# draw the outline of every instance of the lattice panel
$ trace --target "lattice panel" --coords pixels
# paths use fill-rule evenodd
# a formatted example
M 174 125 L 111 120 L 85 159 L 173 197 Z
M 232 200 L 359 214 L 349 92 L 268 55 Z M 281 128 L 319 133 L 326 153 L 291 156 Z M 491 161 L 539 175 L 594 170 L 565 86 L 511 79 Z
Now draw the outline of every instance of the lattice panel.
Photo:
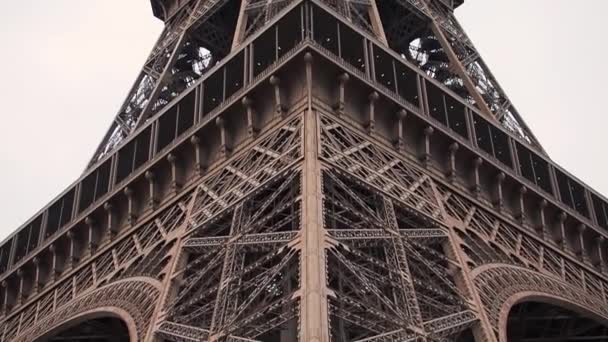
M 182 280 L 176 297 L 171 300 L 167 310 L 167 319 L 157 334 L 172 341 L 189 340 L 190 336 L 216 336 L 231 339 L 256 339 L 278 334 L 287 326 L 296 327 L 299 310 L 298 299 L 293 295 L 299 287 L 299 251 L 289 244 L 297 238 L 301 223 L 300 200 L 300 173 L 294 171 L 287 175 L 276 177 L 267 185 L 258 187 L 244 202 L 231 207 L 216 218 L 198 226 L 184 245 L 183 254 L 187 261 L 185 267 L 177 271 Z
M 232 160 L 219 171 L 203 181 L 198 187 L 198 192 L 196 202 L 193 207 L 192 222 L 199 224 L 211 219 L 219 213 L 248 195 L 252 191 L 279 174 L 284 173 L 302 156 L 301 144 L 302 124 L 301 116 L 296 116 L 275 130 L 268 136 L 262 139 L 242 154 Z
M 196 189 L 185 195 L 181 200 L 152 216 L 130 235 L 117 237 L 111 245 L 99 251 L 98 255 L 78 266 L 75 273 L 46 289 L 44 295 L 30 303 L 20 312 L 18 311 L 2 323 L 6 336 L 16 336 L 20 330 L 20 321 L 37 323 L 49 315 L 55 315 L 57 311 L 68 306 L 82 294 L 96 288 L 120 279 L 137 276 L 148 276 L 157 279 L 164 270 L 171 245 L 166 242 L 167 236 L 185 223 L 187 208 L 197 191 L 197 200 L 192 207 L 192 219 L 187 228 L 192 229 L 213 218 L 235 203 L 248 195 L 255 189 L 263 189 L 271 179 L 281 175 L 301 157 L 301 118 L 297 116 L 288 120 L 271 134 L 256 141 L 246 153 L 237 156 L 221 168 L 209 174 Z M 37 305 L 38 301 L 45 303 L 52 301 L 55 305 Z
M 437 219 L 440 217 L 440 207 L 433 189 L 430 177 L 413 165 L 406 162 L 373 143 L 362 133 L 353 129 L 333 116 L 321 114 L 321 159 L 339 170 L 339 172 L 346 173 L 356 178 L 358 182 L 367 184 L 389 194 L 389 195 L 405 205 L 414 208 L 419 212 L 429 217 Z
M 333 294 L 329 301 L 332 340 L 396 341 L 414 338 L 423 332 L 438 339 L 459 334 L 477 320 L 476 314 L 468 308 L 466 295 L 459 289 L 453 279 L 454 269 L 458 269 L 457 262 L 448 258 L 444 249 L 448 240 L 447 232 L 440 228 L 431 226 L 433 221 L 415 213 L 417 207 L 406 207 L 374 189 L 357 181 L 353 176 L 326 170 L 323 179 L 324 203 L 324 222 L 333 241 L 327 255 L 328 271 L 328 284 Z

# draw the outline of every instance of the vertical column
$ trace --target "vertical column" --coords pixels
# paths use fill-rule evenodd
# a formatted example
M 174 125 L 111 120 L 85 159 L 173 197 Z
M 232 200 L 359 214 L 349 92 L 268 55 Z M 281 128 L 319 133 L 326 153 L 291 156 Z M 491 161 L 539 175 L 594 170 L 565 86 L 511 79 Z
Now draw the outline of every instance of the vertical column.
M 207 168 L 205 163 L 205 157 L 203 154 L 203 147 L 201 143 L 201 139 L 197 135 L 193 135 L 190 140 L 191 144 L 193 145 L 195 156 L 195 165 L 194 163 L 195 175 L 198 177 L 202 176 L 204 172 Z
M 285 105 L 281 91 L 280 82 L 280 78 L 275 75 L 272 75 L 269 80 L 271 85 L 273 86 L 274 91 L 276 116 L 279 117 L 283 117 L 283 115 L 285 115 L 287 111 L 287 107 Z
M 399 280 L 403 293 L 405 303 L 398 303 L 404 306 L 408 315 L 405 319 L 409 319 L 414 328 L 416 333 L 422 336 L 425 335 L 423 320 L 414 285 L 413 277 L 410 271 L 406 250 L 403 239 L 400 236 L 398 223 L 393 204 L 390 198 L 384 196 L 383 199 L 385 213 L 385 217 L 388 222 L 388 228 L 393 235 L 392 239 L 393 248 L 395 255 L 394 266 L 398 268 L 401 276 Z
M 407 115 L 407 111 L 403 109 L 402 109 L 397 112 L 398 121 L 397 132 L 397 138 L 394 143 L 396 149 L 400 152 L 404 150 L 405 148 L 405 141 L 404 128 L 405 122 Z
M 241 2 L 238 19 L 237 20 L 235 32 L 232 43 L 231 50 L 234 51 L 240 44 L 244 38 L 247 21 L 247 13 L 246 9 L 249 2 L 249 0 L 241 0 Z
M 177 155 L 171 152 L 167 157 L 167 161 L 170 163 L 171 169 L 170 193 L 174 195 L 180 190 L 182 185 L 181 179 L 181 167 L 180 167 Z
M 308 99 L 308 108 L 305 114 L 304 123 L 304 153 L 303 178 L 302 245 L 302 285 L 300 341 L 317 342 L 329 342 L 328 313 L 324 242 L 324 230 L 322 216 L 321 171 L 318 156 L 318 140 L 317 117 L 312 108 L 312 56 L 309 52 L 305 56 Z
M 226 323 L 233 319 L 233 313 L 230 307 L 235 308 L 236 304 L 230 305 L 230 288 L 234 282 L 229 280 L 235 272 L 237 256 L 237 247 L 232 238 L 226 246 L 222 271 L 220 278 L 220 284 L 218 288 L 210 329 L 211 339 L 221 340 L 224 336 L 224 328 Z M 243 204 L 239 204 L 234 210 L 230 232 L 230 236 L 233 237 L 239 233 L 241 227 L 243 211 Z

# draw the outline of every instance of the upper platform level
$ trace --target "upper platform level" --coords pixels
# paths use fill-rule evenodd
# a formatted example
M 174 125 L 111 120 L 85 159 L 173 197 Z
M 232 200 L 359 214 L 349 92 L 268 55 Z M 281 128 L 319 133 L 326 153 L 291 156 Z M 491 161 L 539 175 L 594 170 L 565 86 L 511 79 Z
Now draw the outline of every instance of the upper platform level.
M 183 7 L 183 6 L 191 1 L 196 1 L 194 0 L 150 0 L 151 2 L 152 9 L 154 16 L 166 22 L 169 19 Z
M 192 1 L 197 1 L 195 0 L 150 0 L 154 16 L 164 21 L 166 21 L 172 17 L 176 13 L 186 4 Z M 438 0 L 451 9 L 455 9 L 464 3 L 464 0 Z M 233 1 L 241 1 L 239 0 L 230 0 Z M 204 1 L 209 1 L 207 0 L 201 0 Z M 400 1 L 398 0 L 392 0 L 395 1 Z

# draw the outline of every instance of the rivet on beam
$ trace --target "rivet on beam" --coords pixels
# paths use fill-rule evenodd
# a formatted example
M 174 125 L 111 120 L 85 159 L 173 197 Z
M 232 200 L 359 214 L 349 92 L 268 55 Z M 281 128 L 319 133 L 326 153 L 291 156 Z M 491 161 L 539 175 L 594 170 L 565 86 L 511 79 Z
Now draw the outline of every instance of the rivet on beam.
M 107 202 L 105 203 L 104 204 L 104 210 L 106 211 L 107 217 L 107 227 L 106 234 L 105 238 L 109 241 L 112 241 L 116 235 L 118 231 L 117 230 L 116 224 L 113 211 L 113 207 L 111 202 Z
M 494 204 L 497 210 L 497 211 L 502 212 L 504 208 L 503 184 L 503 183 L 506 178 L 506 174 L 505 176 L 504 172 L 500 172 L 495 176 L 496 198 Z
M 563 211 L 558 214 L 557 220 L 558 228 L 558 235 L 559 235 L 555 240 L 562 249 L 566 249 L 565 228 L 565 221 L 567 218 L 567 214 Z
M 97 243 L 97 232 L 95 229 L 95 223 L 94 219 L 90 216 L 85 217 L 85 224 L 87 225 L 88 229 L 88 234 L 87 253 L 90 257 L 91 256 L 96 252 L 98 246 Z
M 248 137 L 253 138 L 256 136 L 260 129 L 257 126 L 257 117 L 253 109 L 253 102 L 250 97 L 245 96 L 242 100 L 242 104 L 245 108 L 247 124 L 247 131 Z
M 274 87 L 275 102 L 275 106 L 276 116 L 281 117 L 285 115 L 287 111 L 287 109 L 285 105 L 282 100 L 280 84 L 280 78 L 275 75 L 272 75 L 269 80 L 271 85 Z
M 404 151 L 405 147 L 404 128 L 405 120 L 407 116 L 407 111 L 404 109 L 402 109 L 397 112 L 398 121 L 397 130 L 397 138 L 394 144 L 395 144 L 395 148 L 399 151 Z
M 149 197 L 148 204 L 151 209 L 155 209 L 158 203 L 157 193 L 156 188 L 156 178 L 154 172 L 150 170 L 149 170 L 145 172 L 144 177 L 145 177 L 149 184 Z
M 220 158 L 226 158 L 230 152 L 230 149 L 228 141 L 228 134 L 225 125 L 225 120 L 220 116 L 218 116 L 215 122 L 220 132 Z
M 527 187 L 526 187 L 522 185 L 519 189 L 519 200 L 518 198 L 519 205 L 519 211 L 517 215 L 516 216 L 519 220 L 522 225 L 525 224 L 526 219 L 525 208 L 525 196 L 528 190 Z
M 424 130 L 424 150 L 422 156 L 421 155 L 420 159 L 422 162 L 424 167 L 428 167 L 430 163 L 431 159 L 430 140 L 431 135 L 433 134 L 434 130 L 432 126 L 427 126 Z
M 473 179 L 474 183 L 471 189 L 476 198 L 477 197 L 479 196 L 481 192 L 480 177 L 480 167 L 483 163 L 483 159 L 480 157 L 476 157 L 473 161 Z
M 349 81 L 350 77 L 348 73 L 343 73 L 338 76 L 338 84 L 339 82 L 338 91 L 338 99 L 336 104 L 334 107 L 334 109 L 338 115 L 343 115 L 345 112 L 345 87 L 347 82 Z
M 182 185 L 179 179 L 177 162 L 178 160 L 177 156 L 173 153 L 169 153 L 167 157 L 167 161 L 170 163 L 171 167 L 171 178 L 170 187 L 172 192 L 175 193 L 180 189 Z
M 127 222 L 129 226 L 133 226 L 134 225 L 137 218 L 137 217 L 134 211 L 133 192 L 132 188 L 126 186 L 123 192 L 127 198 Z
M 197 135 L 193 135 L 190 140 L 190 143 L 193 145 L 195 154 L 195 164 L 194 166 L 196 175 L 200 177 L 204 172 L 206 168 L 204 161 L 203 153 L 200 139 Z
M 373 91 L 368 97 L 369 102 L 368 115 L 367 121 L 365 125 L 368 134 L 373 134 L 375 131 L 375 104 L 379 98 L 379 94 L 375 91 Z
M 446 174 L 447 178 L 448 176 L 448 181 L 453 182 L 456 180 L 456 174 L 457 176 L 456 167 L 456 154 L 459 148 L 459 144 L 455 142 L 451 143 L 448 148 L 449 150 L 448 171 Z

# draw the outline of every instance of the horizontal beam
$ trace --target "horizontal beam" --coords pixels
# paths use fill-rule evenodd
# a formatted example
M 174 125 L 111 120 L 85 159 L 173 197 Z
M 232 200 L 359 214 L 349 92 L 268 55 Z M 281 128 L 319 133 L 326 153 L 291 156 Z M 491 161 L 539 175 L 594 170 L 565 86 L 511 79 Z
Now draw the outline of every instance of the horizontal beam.
M 299 232 L 297 231 L 293 231 L 289 232 L 279 232 L 271 233 L 251 234 L 245 235 L 233 241 L 235 245 L 267 245 L 284 244 L 293 241 L 298 236 Z M 233 238 L 225 236 L 225 237 L 189 238 L 184 244 L 184 248 L 190 251 L 200 251 L 206 249 L 206 247 L 224 245 L 230 242 Z
M 328 229 L 327 232 L 334 238 L 341 241 L 358 240 L 389 239 L 390 239 L 396 236 L 387 230 L 377 229 Z M 446 232 L 438 228 L 414 228 L 412 229 L 400 229 L 399 233 L 402 238 L 413 239 L 428 239 L 447 238 Z

